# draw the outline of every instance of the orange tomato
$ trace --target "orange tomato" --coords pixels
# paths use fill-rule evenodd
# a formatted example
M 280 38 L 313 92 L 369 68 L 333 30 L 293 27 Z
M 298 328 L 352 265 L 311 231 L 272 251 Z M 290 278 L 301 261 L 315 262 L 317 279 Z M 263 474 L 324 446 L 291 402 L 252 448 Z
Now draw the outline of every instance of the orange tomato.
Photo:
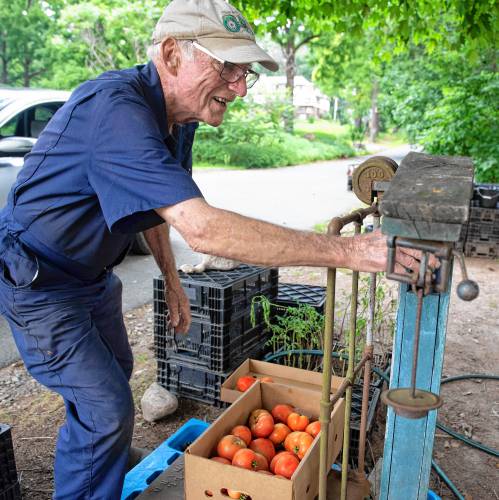
M 218 456 L 231 460 L 233 459 L 235 453 L 241 449 L 247 448 L 245 442 L 240 438 L 236 436 L 232 435 L 225 435 L 219 442 L 217 446 L 217 450 Z
M 295 456 L 292 452 L 288 451 L 282 451 L 278 453 L 277 453 L 272 460 L 269 467 L 271 472 L 275 473 L 275 469 L 274 471 L 276 461 L 282 456 L 285 455 Z
M 256 469 L 257 471 L 262 470 L 268 470 L 269 468 L 269 463 L 266 457 L 260 453 L 256 452 L 255 452 L 257 464 L 257 468 Z
M 305 432 L 306 432 L 315 438 L 318 435 L 320 431 L 320 422 L 318 421 L 316 421 L 311 423 L 306 427 Z
M 285 449 L 295 454 L 301 460 L 304 456 L 314 440 L 314 439 L 311 435 L 305 432 L 296 431 L 291 433 L 286 437 L 285 442 Z
M 269 436 L 272 432 L 274 427 L 274 421 L 272 416 L 267 410 L 259 409 L 252 412 L 249 419 L 249 426 L 251 430 L 252 434 L 255 438 L 265 438 Z
M 244 392 L 252 385 L 256 382 L 256 378 L 255 378 L 251 376 L 241 376 L 243 377 L 239 377 L 236 383 L 236 387 L 238 391 Z
M 240 492 L 235 490 L 227 489 L 226 490 L 227 494 L 229 497 L 229 498 L 241 500 L 246 500 L 251 497 L 245 493 Z
M 309 419 L 307 416 L 294 412 L 288 415 L 287 424 L 289 428 L 293 431 L 304 431 L 309 423 Z
M 270 462 L 275 455 L 275 450 L 273 442 L 271 440 L 264 438 L 257 438 L 249 443 L 249 448 L 256 452 L 261 454 Z
M 287 436 L 292 431 L 283 423 L 276 423 L 273 430 L 269 437 L 269 438 L 276 447 L 282 444 Z
M 290 479 L 296 469 L 299 465 L 299 461 L 297 457 L 288 455 L 284 455 L 279 457 L 275 464 L 274 469 L 275 474 Z
M 294 408 L 291 406 L 287 404 L 279 404 L 274 406 L 271 413 L 276 422 L 280 422 L 285 424 L 287 423 L 287 419 L 290 414 L 294 412 Z
M 237 425 L 231 430 L 231 434 L 236 436 L 242 439 L 246 444 L 248 446 L 252 439 L 251 431 L 250 430 L 247 426 L 241 425 Z

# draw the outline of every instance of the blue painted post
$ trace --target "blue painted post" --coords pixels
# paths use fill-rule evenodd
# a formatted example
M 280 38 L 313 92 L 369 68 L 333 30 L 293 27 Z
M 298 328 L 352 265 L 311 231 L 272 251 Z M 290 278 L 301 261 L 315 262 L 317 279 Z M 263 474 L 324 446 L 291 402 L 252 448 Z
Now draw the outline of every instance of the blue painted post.
M 409 419 L 395 415 L 393 409 L 389 407 L 386 427 L 384 453 L 381 483 L 380 500 L 426 500 L 428 492 L 437 410 L 431 411 L 424 419 Z M 422 315 L 416 387 L 439 395 L 443 363 L 450 290 L 452 285 L 449 279 L 448 292 L 441 294 L 432 294 L 424 297 Z M 417 303 L 417 298 L 407 285 L 401 284 L 399 294 L 399 304 L 397 316 L 397 328 L 394 343 L 390 388 L 410 387 L 411 379 L 414 331 Z

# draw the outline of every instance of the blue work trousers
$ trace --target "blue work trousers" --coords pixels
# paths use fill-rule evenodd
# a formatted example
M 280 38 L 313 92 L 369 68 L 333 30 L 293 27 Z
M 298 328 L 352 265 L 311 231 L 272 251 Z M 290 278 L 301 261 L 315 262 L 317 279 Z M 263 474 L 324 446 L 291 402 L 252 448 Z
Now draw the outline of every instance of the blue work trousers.
M 55 463 L 55 499 L 79 500 L 96 499 L 116 500 L 120 498 L 133 431 L 134 415 L 133 399 L 128 381 L 132 373 L 133 359 L 122 316 L 121 296 L 122 286 L 119 278 L 109 271 L 92 283 L 80 281 L 35 256 L 17 238 L 3 234 L 0 238 L 0 313 L 5 316 L 12 330 L 15 341 L 29 373 L 39 382 L 63 397 L 66 409 L 66 419 L 58 434 Z

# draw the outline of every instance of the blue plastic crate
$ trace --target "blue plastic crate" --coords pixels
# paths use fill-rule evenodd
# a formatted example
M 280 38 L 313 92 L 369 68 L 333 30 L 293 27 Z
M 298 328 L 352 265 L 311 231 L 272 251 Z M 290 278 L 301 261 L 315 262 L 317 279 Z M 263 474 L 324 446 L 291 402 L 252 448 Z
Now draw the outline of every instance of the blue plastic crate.
M 126 474 L 122 491 L 121 500 L 131 500 L 135 498 L 154 481 L 154 479 L 170 466 L 178 457 L 184 453 L 185 449 L 203 433 L 210 426 L 206 422 L 196 419 L 190 419 L 165 441 L 131 470 Z

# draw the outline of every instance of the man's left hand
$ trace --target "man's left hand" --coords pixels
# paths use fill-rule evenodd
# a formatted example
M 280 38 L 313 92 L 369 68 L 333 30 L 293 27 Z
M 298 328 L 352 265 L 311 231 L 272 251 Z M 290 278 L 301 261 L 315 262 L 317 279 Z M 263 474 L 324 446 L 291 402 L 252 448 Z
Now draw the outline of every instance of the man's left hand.
M 170 284 L 165 283 L 165 299 L 169 314 L 170 322 L 176 333 L 187 334 L 190 328 L 191 320 L 190 302 L 183 289 L 180 283 Z

